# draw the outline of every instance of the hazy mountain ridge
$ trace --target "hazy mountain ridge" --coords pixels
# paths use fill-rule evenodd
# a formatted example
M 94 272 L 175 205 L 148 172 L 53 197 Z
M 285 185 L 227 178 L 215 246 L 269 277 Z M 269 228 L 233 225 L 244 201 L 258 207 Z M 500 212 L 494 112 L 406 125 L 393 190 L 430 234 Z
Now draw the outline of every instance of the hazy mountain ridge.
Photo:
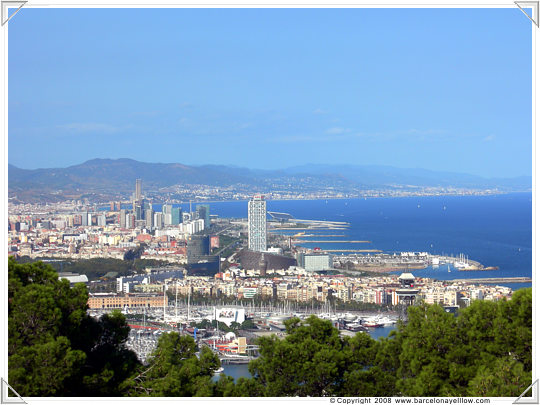
M 111 193 L 128 195 L 133 192 L 135 179 L 141 178 L 145 190 L 155 192 L 162 188 L 186 184 L 196 184 L 212 186 L 233 186 L 238 185 L 271 191 L 275 189 L 302 187 L 310 190 L 336 188 L 344 191 L 374 188 L 397 188 L 405 186 L 430 187 L 450 187 L 484 189 L 499 188 L 506 191 L 525 191 L 531 189 L 532 177 L 527 176 L 505 179 L 488 179 L 477 176 L 457 173 L 439 172 L 422 169 L 404 169 L 387 166 L 335 165 L 306 165 L 277 170 L 263 170 L 221 165 L 211 165 L 191 166 L 178 163 L 148 163 L 125 159 L 95 159 L 65 168 L 43 168 L 31 170 L 19 168 L 10 164 L 8 174 L 9 194 L 18 196 L 57 193 L 61 190 L 65 195 L 74 194 Z
M 444 186 L 484 188 L 505 187 L 528 188 L 532 186 L 532 176 L 523 176 L 511 178 L 486 178 L 474 175 L 462 173 L 434 171 L 426 169 L 412 168 L 406 169 L 389 166 L 375 165 L 303 165 L 288 168 L 285 172 L 301 174 L 302 173 L 320 174 L 331 173 L 340 173 L 346 178 L 354 182 L 366 185 L 374 185 L 378 186 L 387 185 L 411 185 L 431 187 L 436 186 Z

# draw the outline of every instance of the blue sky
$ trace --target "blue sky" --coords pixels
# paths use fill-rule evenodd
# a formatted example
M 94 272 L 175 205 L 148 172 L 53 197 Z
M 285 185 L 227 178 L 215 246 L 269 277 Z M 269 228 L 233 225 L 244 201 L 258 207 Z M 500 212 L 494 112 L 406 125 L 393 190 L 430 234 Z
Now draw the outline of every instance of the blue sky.
M 222 164 L 258 168 L 281 168 L 309 163 L 372 164 L 461 172 L 491 177 L 510 177 L 531 174 L 531 23 L 517 7 L 505 9 L 37 9 L 23 8 L 9 23 L 9 162 L 23 168 L 64 167 L 95 158 L 129 158 L 149 162 L 177 162 L 187 164 Z

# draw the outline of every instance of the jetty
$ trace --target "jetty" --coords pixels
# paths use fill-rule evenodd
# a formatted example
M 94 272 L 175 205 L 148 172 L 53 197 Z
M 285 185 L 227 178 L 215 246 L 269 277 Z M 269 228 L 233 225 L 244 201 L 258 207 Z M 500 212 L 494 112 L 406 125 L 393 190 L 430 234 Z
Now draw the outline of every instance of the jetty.
M 324 249 L 324 252 L 330 252 L 328 253 L 337 252 L 343 252 L 362 253 L 382 253 L 382 251 L 381 250 L 373 249 L 362 250 L 346 249 Z
M 371 241 L 350 240 L 303 240 L 297 239 L 292 242 L 294 243 L 371 243 Z
M 493 284 L 496 283 L 525 283 L 532 282 L 532 278 L 528 277 L 498 277 L 496 278 L 481 278 L 459 279 L 450 280 L 448 281 L 456 282 L 479 283 Z
M 247 364 L 251 361 L 257 358 L 256 356 L 239 356 L 241 355 L 236 356 L 230 355 L 219 355 L 219 358 L 222 365 L 229 364 Z

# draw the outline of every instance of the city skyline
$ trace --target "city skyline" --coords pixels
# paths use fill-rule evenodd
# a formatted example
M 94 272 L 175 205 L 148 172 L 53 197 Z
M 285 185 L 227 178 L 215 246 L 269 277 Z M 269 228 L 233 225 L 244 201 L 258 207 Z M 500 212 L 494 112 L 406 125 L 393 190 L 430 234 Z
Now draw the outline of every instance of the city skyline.
M 512 177 L 532 174 L 531 111 L 531 23 L 517 7 L 505 9 L 178 9 L 108 9 L 105 14 L 98 9 L 22 9 L 10 22 L 9 51 L 9 162 L 21 168 L 64 167 L 94 158 L 130 158 L 150 162 L 179 162 L 190 165 L 217 164 L 266 169 L 274 169 L 310 163 L 384 165 L 474 174 L 485 177 Z M 95 19 L 102 21 L 99 32 L 93 32 Z M 46 29 L 48 36 L 35 36 Z

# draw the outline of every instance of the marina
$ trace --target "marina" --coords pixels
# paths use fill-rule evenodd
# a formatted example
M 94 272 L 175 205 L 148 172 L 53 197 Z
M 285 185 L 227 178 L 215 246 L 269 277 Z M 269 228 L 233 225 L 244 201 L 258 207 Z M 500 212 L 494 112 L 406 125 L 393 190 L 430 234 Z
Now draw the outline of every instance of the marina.
M 345 312 L 336 311 L 329 305 L 316 309 L 293 309 L 294 305 L 284 303 L 281 307 L 265 306 L 235 306 L 218 309 L 214 306 L 168 306 L 164 309 L 152 309 L 148 310 L 132 309 L 125 312 L 130 330 L 126 346 L 135 352 L 141 362 L 145 363 L 155 348 L 161 334 L 172 332 L 192 336 L 200 347 L 205 345 L 217 354 L 223 366 L 229 365 L 246 364 L 258 357 L 258 346 L 253 343 L 257 337 L 275 334 L 282 339 L 285 335 L 285 321 L 294 317 L 305 320 L 312 315 L 331 322 L 344 336 L 359 333 L 372 333 L 376 329 L 393 328 L 399 317 L 397 313 L 391 312 L 386 313 L 349 311 Z M 217 327 L 198 329 L 191 325 L 199 323 L 205 320 L 216 321 L 216 313 L 225 311 L 245 313 L 246 318 L 251 319 L 258 329 L 239 330 L 235 332 L 226 332 Z M 92 316 L 99 316 L 107 311 L 92 311 Z M 135 316 L 139 318 L 142 314 L 144 319 L 136 321 L 131 319 Z

